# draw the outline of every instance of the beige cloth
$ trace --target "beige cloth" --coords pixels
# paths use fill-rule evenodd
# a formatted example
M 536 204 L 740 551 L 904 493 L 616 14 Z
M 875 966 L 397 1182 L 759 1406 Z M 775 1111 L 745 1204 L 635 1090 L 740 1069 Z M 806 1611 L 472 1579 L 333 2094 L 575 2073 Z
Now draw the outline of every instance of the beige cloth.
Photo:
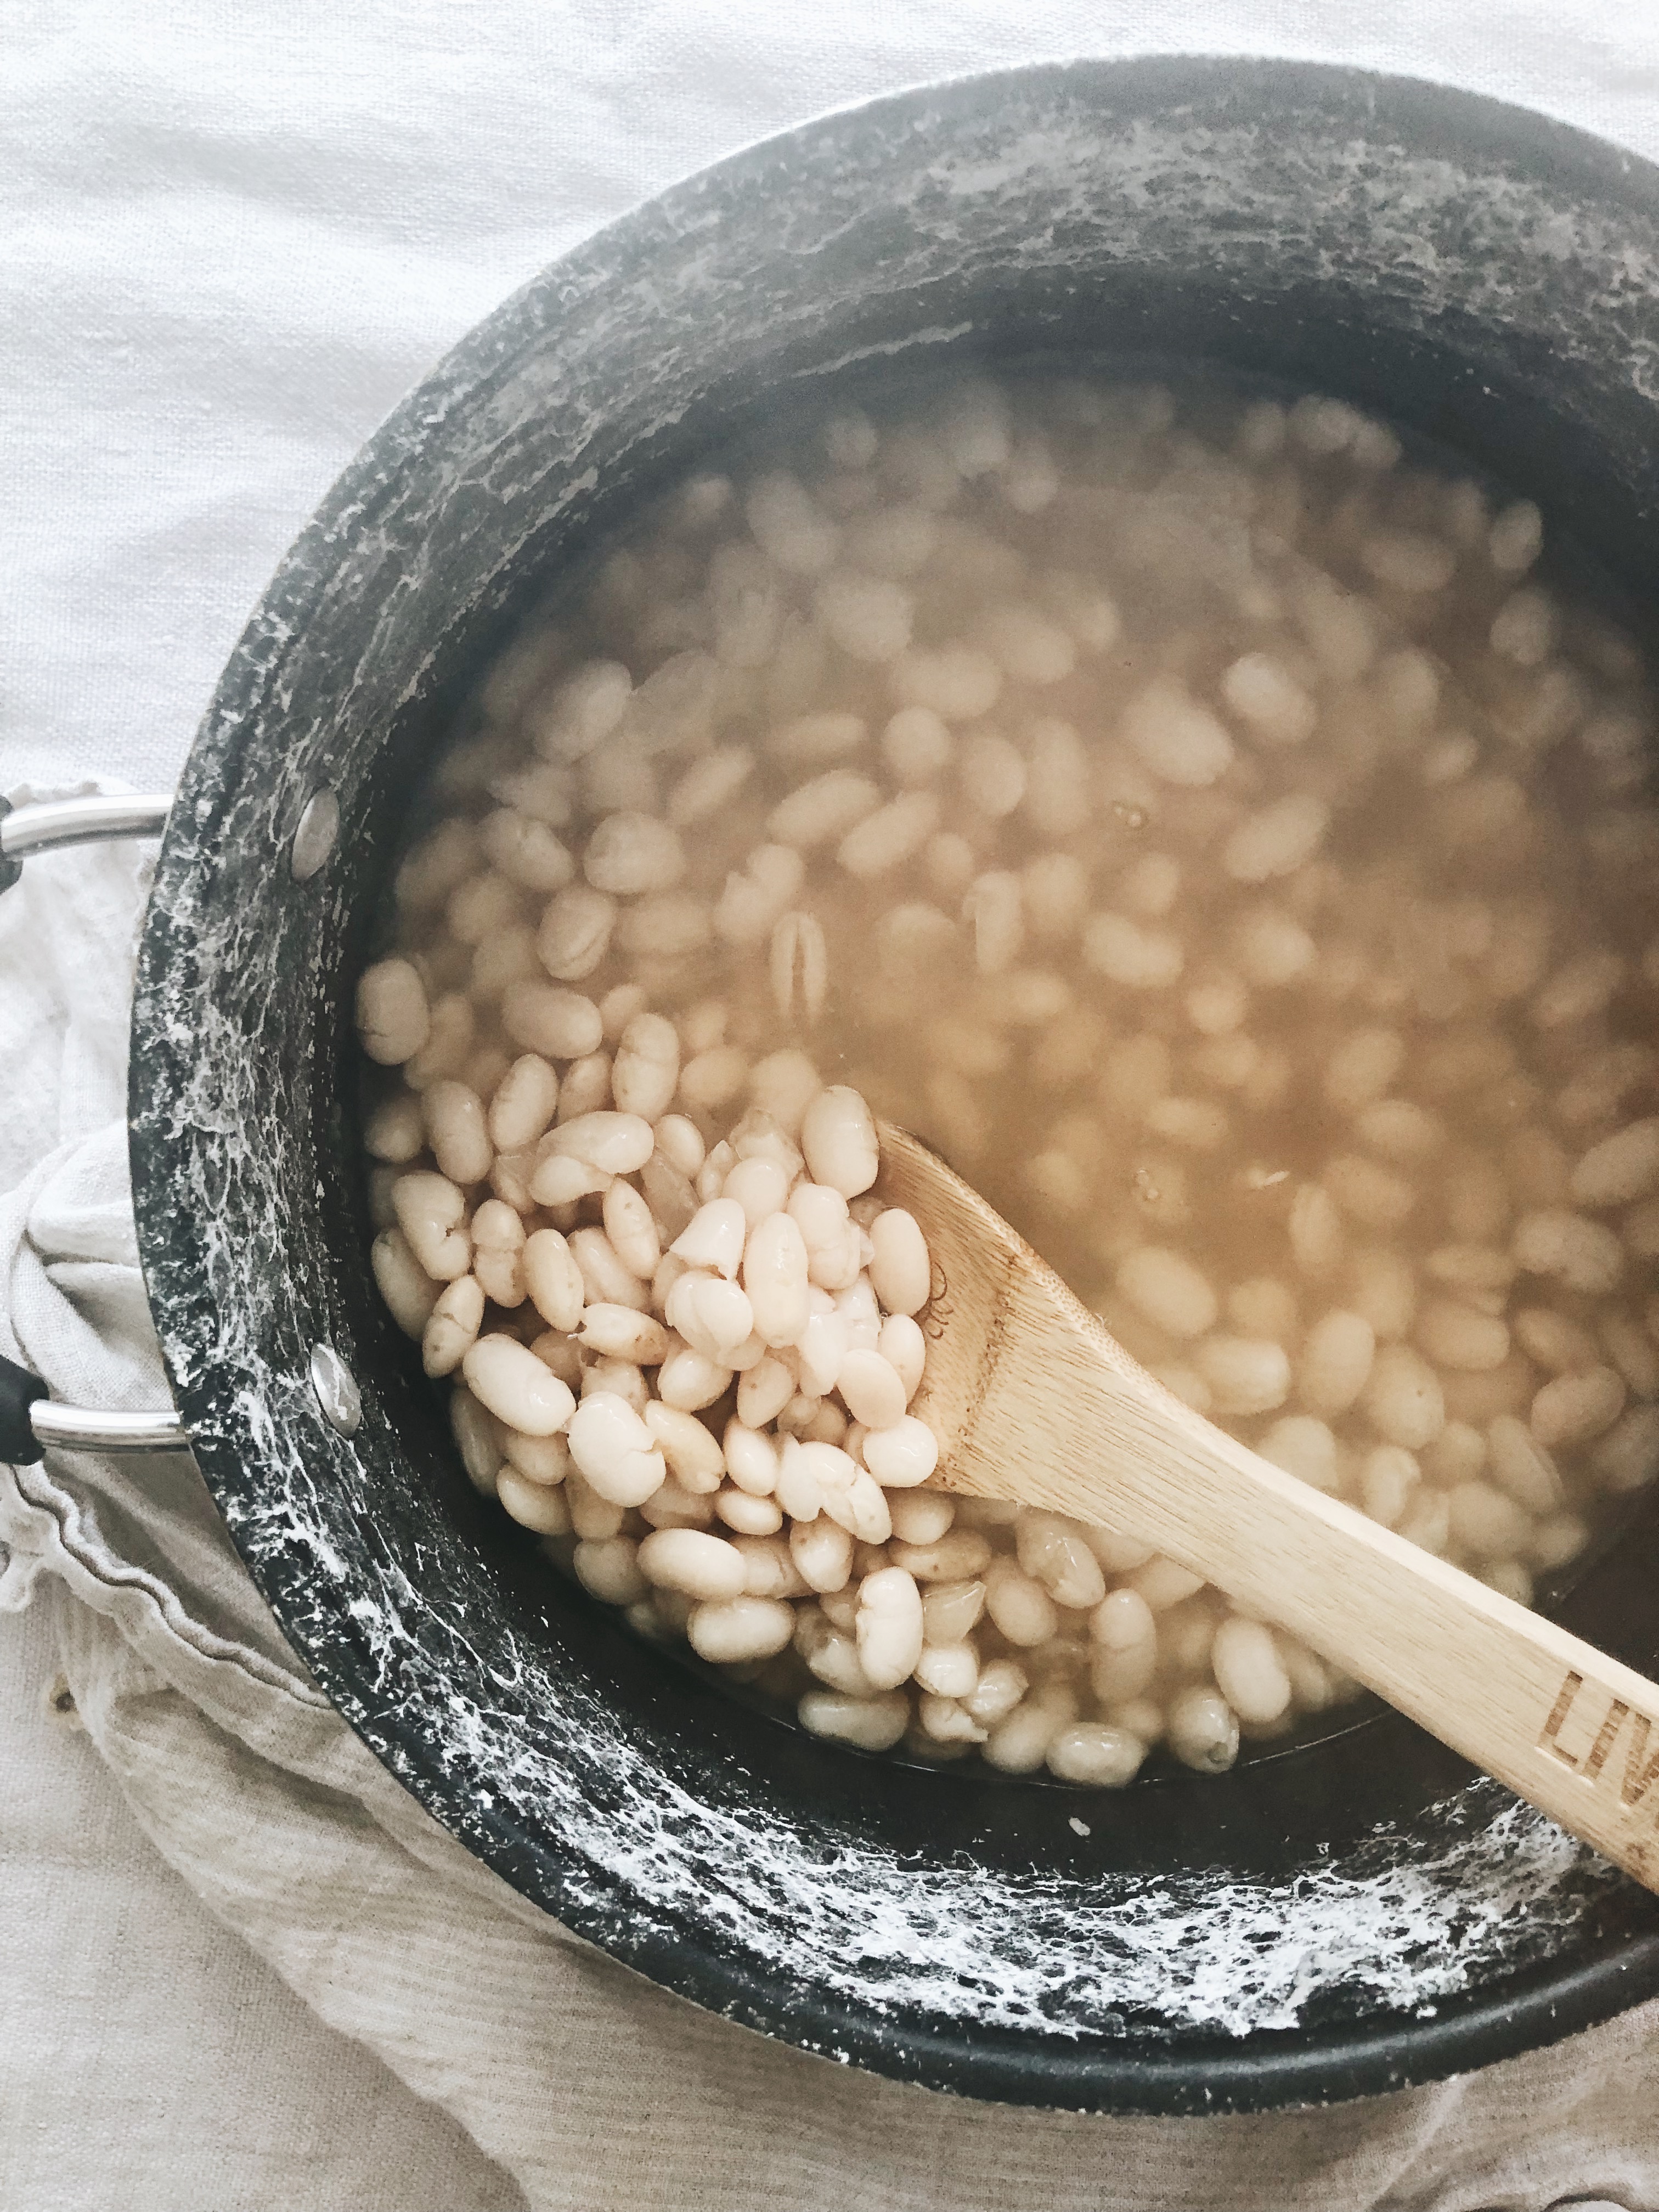
M 1659 2008 L 1470 2080 L 1321 2113 L 1188 2123 L 1087 2121 L 971 2106 L 836 2069 L 696 2013 L 560 1934 L 434 1829 L 315 1695 L 229 1551 L 191 1464 L 183 1458 L 132 1469 L 84 1459 L 0 1478 L 1 1857 L 8 1908 L 0 1988 L 0 2203 L 9 2212 L 498 2212 L 511 2207 L 940 2212 L 1004 2207 L 1528 2212 L 1565 2200 L 1659 2209 L 1659 2124 L 1648 2074 Z M 165 782 L 262 577 L 374 418 L 445 345 L 555 250 L 669 178 L 811 112 L 917 79 L 1077 50 L 1131 51 L 1153 40 L 1140 0 L 904 0 L 780 16 L 769 0 L 667 0 L 621 10 L 547 1 L 277 0 L 135 10 L 87 0 L 68 13 L 0 0 L 3 261 L 30 309 L 0 319 L 0 415 L 8 459 L 0 789 L 97 768 Z M 0 1348 L 27 1355 L 64 1394 L 107 1406 L 163 1398 L 133 1256 L 119 1126 L 127 970 L 144 875 L 131 856 L 109 851 L 33 862 L 0 915 Z M 1156 44 L 1283 52 L 1436 73 L 1546 106 L 1659 152 L 1659 22 L 1647 0 L 1510 0 L 1498 12 L 1398 0 L 1358 14 L 1330 0 L 1164 0 Z M 40 1678 L 62 1670 L 64 1717 L 46 1720 Z

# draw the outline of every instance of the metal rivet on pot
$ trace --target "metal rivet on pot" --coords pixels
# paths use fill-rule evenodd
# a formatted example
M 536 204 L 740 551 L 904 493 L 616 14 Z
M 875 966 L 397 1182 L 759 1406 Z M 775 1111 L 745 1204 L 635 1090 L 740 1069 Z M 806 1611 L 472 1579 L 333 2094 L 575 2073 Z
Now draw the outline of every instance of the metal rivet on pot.
M 325 787 L 314 793 L 303 810 L 290 847 L 290 870 L 295 882 L 306 883 L 321 869 L 331 854 L 338 835 L 340 817 L 337 799 L 332 790 Z
M 319 1343 L 313 1346 L 309 1362 L 310 1381 L 325 1418 L 342 1436 L 353 1436 L 362 1424 L 362 1410 L 360 1390 L 349 1368 L 331 1346 Z

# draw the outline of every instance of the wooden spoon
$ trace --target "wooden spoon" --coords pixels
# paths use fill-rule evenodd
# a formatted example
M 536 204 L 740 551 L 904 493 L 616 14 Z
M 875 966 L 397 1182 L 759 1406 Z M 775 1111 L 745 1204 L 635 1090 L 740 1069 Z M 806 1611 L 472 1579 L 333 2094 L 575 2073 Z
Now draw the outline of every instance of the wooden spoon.
M 1281 1625 L 1653 1890 L 1659 1881 L 1659 1685 L 1269 1462 L 1188 1408 L 1134 1362 L 1054 1273 L 985 1201 L 915 1137 L 882 1125 L 880 1195 L 917 1218 L 933 1255 L 933 1296 L 922 1320 L 929 1339 L 925 1376 L 912 1408 L 939 1437 L 942 1488 L 1043 1507 L 1133 1533 L 1262 1616 Z

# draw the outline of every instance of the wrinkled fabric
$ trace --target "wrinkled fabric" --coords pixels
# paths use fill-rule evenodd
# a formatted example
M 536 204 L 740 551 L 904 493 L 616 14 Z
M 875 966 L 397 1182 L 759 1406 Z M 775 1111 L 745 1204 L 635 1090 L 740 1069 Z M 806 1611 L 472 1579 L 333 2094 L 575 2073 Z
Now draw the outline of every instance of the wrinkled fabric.
M 0 1863 L 9 1906 L 0 1994 L 0 2203 L 18 2212 L 534 2208 L 969 2212 L 1028 2202 L 1066 2212 L 1536 2212 L 1556 2203 L 1659 2209 L 1659 2130 L 1650 2087 L 1659 2006 L 1479 2076 L 1322 2112 L 1194 2122 L 1097 2121 L 971 2106 L 830 2067 L 704 2016 L 568 1937 L 460 1850 L 380 1768 L 321 1698 L 240 1567 L 187 1455 L 140 1462 L 73 1456 L 0 1475 Z M 1390 0 L 1365 11 L 1293 0 L 1166 0 L 1163 7 L 930 0 L 783 15 L 756 0 L 615 5 L 399 0 L 118 9 L 106 0 L 0 0 L 0 437 L 9 489 L 0 508 L 0 789 L 15 799 L 100 775 L 166 788 L 247 609 L 289 538 L 375 421 L 455 337 L 551 255 L 672 178 L 812 112 L 922 79 L 1075 52 L 1265 51 L 1420 72 L 1537 105 L 1659 156 L 1659 21 L 1645 0 L 1498 0 L 1479 11 Z M 125 1020 L 148 868 L 143 848 L 118 847 L 34 860 L 0 908 L 0 1343 L 70 1400 L 133 1408 L 167 1400 L 133 1247 L 123 1121 Z

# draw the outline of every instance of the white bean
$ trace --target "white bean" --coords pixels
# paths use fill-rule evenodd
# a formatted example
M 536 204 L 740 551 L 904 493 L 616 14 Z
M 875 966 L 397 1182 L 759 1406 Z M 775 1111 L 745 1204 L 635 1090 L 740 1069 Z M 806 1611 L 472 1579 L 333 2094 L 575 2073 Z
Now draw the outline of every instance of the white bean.
M 797 1707 L 800 1724 L 811 1734 L 875 1753 L 889 1749 L 902 1737 L 909 1720 L 909 1702 L 903 1692 L 896 1690 L 880 1696 L 860 1698 L 823 1689 L 805 1692 Z
M 1340 1486 L 1340 1471 L 1335 1437 L 1326 1422 L 1312 1415 L 1290 1415 L 1275 1421 L 1258 1442 L 1257 1449 L 1272 1462 L 1327 1493 L 1334 1494 Z
M 860 1584 L 855 1627 L 859 1657 L 869 1680 L 878 1691 L 895 1688 L 909 1677 L 922 1653 L 923 1617 L 921 1595 L 914 1578 L 902 1568 L 890 1566 L 866 1577 Z
M 1083 1525 L 1055 1513 L 1028 1509 L 1023 1510 L 1017 1523 L 1017 1554 L 1021 1570 L 1042 1584 L 1056 1604 L 1072 1610 L 1093 1610 L 1105 1596 L 1103 1571 L 1087 1543 Z
M 771 734 L 768 747 L 776 759 L 789 768 L 812 766 L 828 760 L 841 758 L 862 749 L 868 737 L 867 723 L 856 714 L 830 711 L 799 715 Z
M 691 829 L 721 813 L 734 799 L 752 775 L 756 767 L 755 755 L 745 746 L 726 746 L 709 752 L 690 764 L 668 796 L 665 811 L 668 823 L 678 832 Z
M 523 1264 L 526 1286 L 532 1302 L 550 1328 L 568 1333 L 579 1327 L 586 1294 L 581 1273 L 565 1237 L 555 1229 L 540 1229 L 532 1232 L 526 1242 Z
M 669 1341 L 666 1331 L 649 1316 L 627 1306 L 600 1302 L 586 1305 L 580 1331 L 576 1340 L 584 1348 L 604 1358 L 623 1360 L 638 1366 L 657 1365 L 666 1357 Z
M 1445 1424 L 1444 1397 L 1437 1375 L 1419 1355 L 1406 1345 L 1390 1344 L 1378 1347 L 1359 1403 L 1380 1437 L 1408 1450 L 1418 1451 L 1432 1442 Z
M 1182 1762 L 1203 1772 L 1218 1773 L 1228 1770 L 1237 1759 L 1239 1741 L 1237 1718 L 1222 1694 L 1199 1685 L 1180 1691 L 1168 1709 L 1167 1734 L 1170 1750 Z
M 566 1070 L 562 1083 L 556 1121 L 560 1127 L 607 1109 L 611 1099 L 611 1058 L 606 1053 L 598 1052 L 577 1059 Z
M 898 1374 L 903 1387 L 907 1407 L 919 1388 L 925 1369 L 926 1340 L 919 1325 L 908 1316 L 894 1312 L 882 1324 L 877 1348 Z
M 425 1128 L 421 1097 L 405 1091 L 396 1093 L 374 1108 L 366 1119 L 364 1131 L 365 1147 L 374 1159 L 401 1166 L 413 1160 L 425 1146 Z
M 1198 1342 L 1193 1352 L 1193 1362 L 1211 1391 L 1217 1413 L 1243 1414 L 1271 1411 L 1284 1403 L 1291 1387 L 1291 1364 L 1283 1346 L 1268 1340 L 1213 1335 Z
M 679 1078 L 681 1058 L 679 1036 L 672 1023 L 662 1015 L 642 1012 L 634 1014 L 621 1034 L 611 1072 L 611 1091 L 617 1109 L 653 1124 L 661 1119 L 674 1097 Z
M 988 820 L 1000 820 L 1014 812 L 1025 795 L 1026 768 L 1022 756 L 1008 740 L 992 729 L 981 729 L 967 734 L 961 749 L 960 772 L 962 789 L 969 804 Z
M 668 1406 L 690 1413 L 702 1412 L 717 1402 L 730 1387 L 735 1370 L 728 1361 L 716 1360 L 687 1345 L 672 1346 L 658 1372 L 658 1394 Z
M 495 872 L 526 890 L 547 895 L 562 889 L 573 878 L 575 866 L 568 851 L 546 823 L 525 812 L 505 807 L 489 815 L 479 827 L 480 843 Z
M 1523 1216 L 1516 1226 L 1510 1247 L 1516 1265 L 1522 1271 L 1553 1278 L 1569 1290 L 1595 1294 L 1609 1292 L 1616 1286 L 1624 1268 L 1624 1253 L 1618 1237 L 1604 1225 L 1565 1209 L 1550 1207 Z
M 961 909 L 962 923 L 972 932 L 976 966 L 982 975 L 1001 975 L 1018 959 L 1024 939 L 1023 890 L 1020 878 L 1009 872 L 990 871 L 977 876 L 965 891 Z
M 1551 1455 L 1526 1424 L 1513 1415 L 1496 1416 L 1486 1430 L 1487 1451 L 1485 1461 L 1477 1458 L 1465 1468 L 1471 1478 L 1487 1464 L 1492 1481 L 1531 1516 L 1544 1517 L 1559 1513 L 1565 1501 L 1560 1479 Z
M 1659 1469 L 1659 1407 L 1641 1404 L 1628 1410 L 1596 1443 L 1590 1457 L 1591 1469 L 1598 1484 L 1607 1492 L 1621 1494 L 1647 1485 Z
M 891 799 L 846 833 L 836 848 L 836 861 L 850 874 L 866 881 L 890 872 L 921 848 L 938 827 L 940 809 L 939 797 L 931 791 L 912 791 Z
M 821 1091 L 806 1109 L 802 1123 L 802 1147 L 813 1180 L 850 1199 L 870 1188 L 878 1170 L 878 1152 L 873 1121 L 864 1099 L 857 1091 L 842 1085 Z
M 1151 1685 L 1157 1668 L 1158 1643 L 1156 1619 L 1143 1596 L 1134 1589 L 1121 1587 L 1109 1593 L 1096 1607 L 1091 1617 L 1091 1679 L 1096 1696 L 1104 1704 L 1115 1705 L 1141 1696 Z
M 1452 1300 L 1434 1300 L 1424 1308 L 1418 1320 L 1417 1341 L 1422 1351 L 1438 1366 L 1464 1372 L 1486 1372 L 1501 1366 L 1510 1353 L 1510 1331 L 1503 1320 Z
M 989 653 L 963 644 L 949 644 L 927 651 L 911 645 L 891 665 L 892 694 L 901 707 L 926 707 L 948 722 L 970 721 L 991 711 L 1004 684 L 1001 669 Z
M 574 1395 L 531 1351 L 507 1335 L 495 1334 L 477 1339 L 460 1362 L 466 1382 L 484 1407 L 505 1424 L 533 1437 L 546 1437 L 564 1427 L 573 1417 Z
M 585 663 L 563 682 L 547 702 L 535 710 L 532 724 L 538 750 L 549 759 L 568 760 L 584 757 L 617 728 L 627 709 L 633 687 L 629 671 L 617 661 L 597 659 Z
M 1060 681 L 1072 673 L 1077 660 L 1076 643 L 1067 630 L 1028 604 L 1013 604 L 991 611 L 985 631 L 986 643 L 1009 679 L 1036 686 Z
M 516 1151 L 533 1144 L 551 1123 L 558 1103 L 559 1080 L 555 1069 L 541 1055 L 528 1052 L 514 1060 L 499 1083 L 489 1103 L 488 1120 L 489 1136 L 498 1151 Z
M 1187 788 L 1212 785 L 1234 760 L 1234 746 L 1224 726 L 1190 695 L 1176 678 L 1156 678 L 1132 700 L 1121 720 L 1121 735 L 1153 774 L 1167 783 Z
M 1398 1528 L 1412 1504 L 1420 1476 L 1419 1464 L 1413 1455 L 1395 1444 L 1381 1444 L 1369 1451 L 1362 1462 L 1359 1477 L 1359 1502 L 1367 1516 L 1385 1527 Z
M 606 1538 L 579 1540 L 574 1550 L 571 1565 L 579 1582 L 595 1597 L 611 1605 L 629 1606 L 646 1597 L 648 1586 L 638 1566 L 636 1544 L 629 1538 L 620 1534 Z
M 513 1466 L 501 1466 L 495 1475 L 495 1496 L 514 1522 L 544 1536 L 569 1534 L 572 1523 L 569 1504 L 561 1489 L 540 1484 L 526 1478 Z
M 624 1508 L 641 1504 L 660 1486 L 666 1475 L 666 1463 L 648 1425 L 624 1399 L 608 1390 L 585 1396 L 568 1417 L 568 1435 L 572 1457 L 584 1479 L 599 1496 L 613 1504 Z
M 825 1515 L 820 1514 L 811 1522 L 792 1523 L 787 1535 L 790 1553 L 799 1575 L 809 1589 L 824 1595 L 845 1589 L 852 1571 L 854 1542 L 852 1535 Z
M 878 1213 L 868 1229 L 873 1252 L 869 1264 L 871 1282 L 882 1305 L 890 1315 L 912 1317 L 927 1304 L 931 1290 L 931 1261 L 925 1237 L 913 1216 L 902 1208 L 886 1207 Z
M 893 660 L 909 644 L 914 605 L 911 595 L 891 580 L 842 571 L 827 576 L 818 586 L 814 604 L 820 621 L 834 641 L 854 659 L 878 665 Z
M 1051 1742 L 1066 1723 L 1062 1714 L 1029 1700 L 1018 1705 L 994 1725 L 981 1753 L 988 1765 L 1006 1773 L 1033 1773 L 1043 1764 Z M 972 1714 L 972 1701 L 964 1707 Z
M 864 1463 L 878 1483 L 888 1488 L 910 1488 L 927 1480 L 936 1470 L 939 1458 L 939 1440 L 926 1423 L 908 1413 L 889 1426 L 870 1431 L 863 1440 Z
M 1202 1587 L 1202 1577 L 1167 1558 L 1155 1555 L 1127 1575 L 1127 1585 L 1139 1594 L 1154 1613 L 1161 1613 L 1197 1593 Z
M 599 967 L 608 951 L 618 910 L 613 898 L 586 884 L 572 884 L 554 896 L 544 909 L 537 936 L 537 956 L 554 980 L 567 984 L 583 980 Z
M 453 1372 L 477 1335 L 484 1309 L 484 1290 L 471 1275 L 465 1275 L 448 1283 L 437 1297 L 426 1322 L 422 1340 L 422 1367 L 428 1376 L 439 1377 Z
M 905 1416 L 905 1389 L 897 1372 L 878 1352 L 854 1350 L 846 1352 L 833 1382 L 854 1418 L 875 1431 L 891 1427 Z
M 1059 1779 L 1105 1788 L 1122 1788 L 1133 1779 L 1146 1755 L 1146 1744 L 1130 1730 L 1109 1722 L 1073 1723 L 1060 1729 L 1050 1741 L 1045 1755 L 1048 1767 Z
M 1513 1556 L 1527 1541 L 1530 1528 L 1529 1517 L 1512 1498 L 1489 1485 L 1473 1480 L 1455 1486 L 1447 1495 L 1452 1540 L 1464 1551 L 1480 1559 Z
M 773 1656 L 787 1647 L 794 1632 L 794 1607 L 782 1600 L 741 1595 L 696 1603 L 687 1621 L 688 1639 L 700 1657 L 714 1663 L 726 1664 Z
M 766 844 L 751 850 L 742 871 L 729 873 L 714 913 L 714 933 L 728 945 L 744 947 L 763 942 L 799 893 L 805 878 L 805 865 L 799 853 L 786 845 Z
M 649 1582 L 681 1591 L 698 1601 L 733 1598 L 745 1592 L 746 1572 L 744 1557 L 726 1540 L 691 1528 L 659 1528 L 640 1542 L 637 1558 L 638 1568 Z
M 956 1700 L 969 1697 L 977 1686 L 980 1670 L 978 1653 L 971 1643 L 964 1641 L 952 1644 L 926 1643 L 915 1667 L 915 1677 L 920 1688 L 935 1697 Z
M 1407 1261 L 1398 1254 L 1382 1248 L 1370 1248 L 1354 1254 L 1349 1286 L 1352 1309 L 1369 1322 L 1378 1342 L 1396 1341 L 1410 1333 L 1415 1316 L 1416 1291 L 1413 1273 Z
M 1240 1720 L 1261 1728 L 1279 1720 L 1291 1705 L 1291 1686 L 1269 1628 L 1257 1622 L 1236 1616 L 1224 1620 L 1217 1630 L 1212 1649 L 1212 1663 L 1218 1689 Z
M 603 1040 L 603 1022 L 597 1005 L 574 991 L 541 980 L 528 979 L 513 982 L 502 996 L 502 1024 L 512 1042 L 549 1060 L 575 1060 L 598 1050 Z
M 637 1115 L 601 1109 L 584 1113 L 557 1125 L 547 1142 L 550 1156 L 575 1158 L 607 1176 L 634 1174 L 644 1167 L 655 1146 L 651 1125 Z
M 400 1065 L 412 1058 L 428 1041 L 431 1020 L 426 993 L 417 969 L 406 959 L 392 957 L 368 968 L 358 981 L 356 1000 L 356 1026 L 365 1053 L 373 1060 L 385 1066 Z
M 742 1265 L 743 1285 L 753 1310 L 754 1325 L 763 1343 L 774 1349 L 794 1344 L 804 1332 L 810 1312 L 807 1253 L 799 1230 L 789 1214 L 780 1211 L 766 1218 L 748 1232 Z
M 1286 670 L 1268 653 L 1258 652 L 1244 655 L 1228 667 L 1221 679 L 1221 694 L 1226 704 L 1259 742 L 1275 746 L 1293 746 L 1306 743 L 1316 726 L 1317 711 L 1313 701 Z
M 586 1301 L 627 1306 L 644 1314 L 650 1305 L 648 1284 L 632 1270 L 616 1250 L 604 1230 L 591 1226 L 574 1231 L 568 1240 L 569 1250 L 581 1276 Z
M 1573 1168 L 1570 1182 L 1571 1196 L 1577 1205 L 1595 1207 L 1620 1205 L 1647 1197 L 1659 1190 L 1659 1115 L 1634 1121 L 1591 1148 Z
M 883 763 L 900 788 L 917 789 L 933 782 L 943 772 L 952 757 L 953 743 L 948 726 L 939 714 L 922 706 L 899 709 L 888 721 L 881 738 Z
M 1202 1273 L 1181 1254 L 1166 1248 L 1146 1246 L 1132 1252 L 1120 1264 L 1115 1279 L 1119 1291 L 1153 1325 L 1180 1340 L 1202 1335 L 1214 1327 L 1219 1309 L 1214 1291 Z
M 829 569 L 834 561 L 840 536 L 836 525 L 823 514 L 796 477 L 781 470 L 759 477 L 744 497 L 744 514 L 757 544 L 775 565 L 794 574 L 820 575 Z
M 1338 1309 L 1325 1314 L 1310 1332 L 1297 1365 L 1297 1392 L 1303 1404 L 1311 1413 L 1328 1419 L 1345 1413 L 1358 1401 L 1371 1373 L 1376 1352 L 1376 1334 L 1370 1322 L 1358 1313 Z
M 1233 880 L 1255 885 L 1292 872 L 1310 857 L 1322 841 L 1330 818 L 1326 803 L 1310 793 L 1291 793 L 1245 818 L 1230 835 L 1221 854 L 1224 870 Z
M 672 1478 L 691 1494 L 704 1498 L 718 1489 L 727 1463 L 720 1443 L 695 1415 L 653 1399 L 647 1404 L 642 1418 Z
M 1623 1410 L 1627 1391 L 1623 1377 L 1607 1366 L 1595 1366 L 1585 1371 L 1559 1375 L 1540 1388 L 1531 1401 L 1529 1425 L 1534 1439 L 1547 1450 L 1578 1448 L 1610 1427 Z
M 466 1206 L 462 1191 L 446 1176 L 422 1170 L 399 1176 L 392 1186 L 392 1201 L 398 1224 L 416 1261 L 428 1275 L 440 1281 L 452 1280 L 468 1272 L 471 1261 L 471 1239 L 462 1222 Z
M 767 1358 L 740 1376 L 738 1387 L 738 1418 L 744 1426 L 753 1429 L 763 1428 L 778 1416 L 795 1392 L 795 1377 L 790 1367 L 776 1358 Z
M 449 1422 L 469 1480 L 482 1496 L 495 1497 L 503 1455 L 501 1425 L 464 1384 L 453 1388 L 449 1401 Z
M 1146 927 L 1127 915 L 1104 911 L 1091 917 L 1083 931 L 1083 956 L 1087 964 L 1110 981 L 1131 988 L 1152 990 L 1169 988 L 1179 979 L 1185 958 L 1180 939 L 1170 932 Z
M 611 1182 L 602 1197 L 602 1216 L 606 1234 L 623 1263 L 635 1275 L 646 1279 L 653 1274 L 661 1257 L 660 1242 L 649 1206 L 640 1193 L 619 1177 Z
M 986 1611 L 994 1624 L 1010 1643 L 1025 1649 L 1047 1643 L 1058 1630 L 1059 1619 L 1055 1606 L 1042 1585 L 1009 1559 L 996 1559 L 986 1571 Z
M 749 1227 L 742 1206 L 735 1200 L 722 1196 L 704 1204 L 669 1249 L 690 1266 L 714 1269 L 728 1279 L 735 1279 L 741 1267 Z
M 880 787 L 866 776 L 849 769 L 834 769 L 795 788 L 776 805 L 768 819 L 767 834 L 776 844 L 808 850 L 838 840 L 878 810 L 884 799 Z
M 420 1339 L 443 1285 L 422 1269 L 401 1228 L 393 1227 L 377 1236 L 371 1249 L 371 1266 L 376 1285 L 399 1328 L 407 1335 Z
M 757 1497 L 728 1485 L 715 1494 L 714 1504 L 716 1515 L 737 1534 L 763 1536 L 770 1534 L 781 1528 L 784 1515 L 776 1498 Z

